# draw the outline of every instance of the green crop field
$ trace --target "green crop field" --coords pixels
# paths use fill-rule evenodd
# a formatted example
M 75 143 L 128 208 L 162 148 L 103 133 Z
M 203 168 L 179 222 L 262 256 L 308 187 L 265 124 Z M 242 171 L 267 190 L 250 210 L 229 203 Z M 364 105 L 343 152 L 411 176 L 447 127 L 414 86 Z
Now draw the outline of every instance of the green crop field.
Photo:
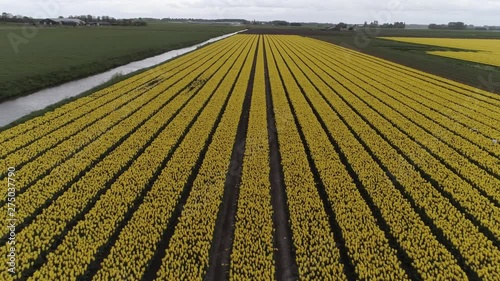
M 150 24 L 144 27 L 38 27 L 34 36 L 26 36 L 22 25 L 0 24 L 0 101 L 14 97 L 27 94 L 46 87 L 55 85 L 75 79 L 88 76 L 129 62 L 146 58 L 169 50 L 181 48 L 205 41 L 211 38 L 243 29 L 242 27 L 215 25 L 171 24 Z M 17 53 L 12 42 L 17 42 Z M 33 32 L 31 28 L 27 32 Z

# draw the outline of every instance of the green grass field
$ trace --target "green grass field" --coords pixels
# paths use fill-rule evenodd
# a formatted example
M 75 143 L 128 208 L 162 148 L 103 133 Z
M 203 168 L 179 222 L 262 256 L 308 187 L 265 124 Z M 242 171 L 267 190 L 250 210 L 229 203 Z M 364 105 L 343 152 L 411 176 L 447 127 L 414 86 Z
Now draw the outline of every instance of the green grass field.
M 471 38 L 496 39 L 500 39 L 500 31 L 491 31 L 469 30 L 447 30 L 411 29 L 398 29 L 380 28 L 378 33 L 374 30 L 372 30 L 371 34 L 378 37 L 383 36 L 392 37 L 390 36 L 399 37 L 424 37 L 447 38 Z
M 9 34 L 23 37 L 22 25 L 0 24 L 0 101 L 14 97 L 31 93 L 37 90 L 94 74 L 125 64 L 129 62 L 142 59 L 171 50 L 193 45 L 218 36 L 244 29 L 242 27 L 215 25 L 160 23 L 162 24 L 150 24 L 145 27 L 39 27 L 35 36 L 18 46 L 18 53 L 15 52 L 9 39 Z

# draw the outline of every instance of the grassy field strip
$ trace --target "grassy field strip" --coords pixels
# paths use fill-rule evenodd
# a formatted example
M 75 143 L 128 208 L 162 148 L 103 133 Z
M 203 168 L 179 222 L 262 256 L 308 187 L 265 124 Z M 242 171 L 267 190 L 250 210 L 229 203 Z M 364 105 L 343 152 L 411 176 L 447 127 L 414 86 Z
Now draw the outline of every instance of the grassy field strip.
M 150 89 L 161 85 L 166 88 L 167 88 L 174 84 L 181 78 L 180 71 L 173 72 L 171 68 L 170 72 L 163 73 L 159 75 L 161 78 L 156 80 L 150 86 L 149 84 L 141 87 L 136 86 L 135 88 L 125 92 L 119 92 L 115 95 L 119 98 L 114 98 L 111 102 L 107 102 L 93 107 L 92 113 L 85 112 L 80 115 L 77 110 L 73 113 L 79 117 L 70 122 L 65 123 L 63 126 L 58 126 L 58 122 L 54 122 L 55 128 L 51 124 L 49 129 L 39 127 L 36 129 L 34 134 L 23 133 L 21 137 L 12 139 L 4 143 L 0 152 L 0 157 L 4 158 L 10 153 L 15 152 L 21 148 L 29 147 L 29 145 L 34 145 L 40 149 L 46 148 L 44 146 L 39 144 L 36 142 L 52 136 L 53 142 L 58 140 L 57 138 L 58 134 L 62 131 L 66 132 L 66 135 L 71 135 L 72 133 L 86 128 L 81 126 L 92 124 L 92 120 L 98 120 L 105 117 L 107 112 L 111 111 L 110 108 L 115 109 L 142 94 L 147 93 Z M 189 71 L 189 63 L 188 66 L 179 69 L 186 71 Z M 209 57 L 202 57 L 201 62 L 208 60 Z M 91 115 L 95 119 L 90 118 Z
M 480 186 L 486 183 L 493 186 L 500 185 L 498 159 L 495 157 L 484 153 L 478 156 L 473 155 L 469 156 L 466 151 L 472 151 L 475 147 L 462 142 L 452 134 L 447 133 L 446 128 L 438 126 L 433 121 L 423 116 L 417 111 L 405 107 L 390 98 L 389 93 L 397 95 L 397 92 L 386 86 L 375 86 L 371 85 L 370 98 L 364 100 L 369 102 L 380 111 L 388 112 L 388 120 L 393 120 L 393 122 L 398 128 L 402 128 L 410 136 L 433 152 L 440 161 L 446 163 L 450 168 L 466 178 L 471 185 Z M 334 60 L 322 56 L 322 58 L 327 60 L 336 68 L 341 69 L 343 73 L 350 73 L 345 77 L 355 84 L 360 85 L 363 83 L 369 85 L 379 83 L 375 81 L 360 80 L 360 74 L 354 74 L 352 68 L 341 65 Z M 500 196 L 500 191 L 490 190 L 492 196 L 499 202 Z
M 97 201 L 94 207 L 67 234 L 59 246 L 47 255 L 47 260 L 31 279 L 45 278 L 49 276 L 65 276 L 69 279 L 85 274 L 86 265 L 93 260 L 100 247 L 104 246 L 113 233 L 120 230 L 117 226 L 126 216 L 127 211 L 136 203 L 140 195 L 147 186 L 153 184 L 155 171 L 160 172 L 163 165 L 174 160 L 176 154 L 182 153 L 186 159 L 190 159 L 185 155 L 196 155 L 199 151 L 198 147 L 189 136 L 203 132 L 199 127 L 204 125 L 205 131 L 210 130 L 213 125 L 206 126 L 207 122 L 215 122 L 215 117 L 206 114 L 220 111 L 224 103 L 225 96 L 220 97 L 214 92 L 220 82 L 226 75 L 227 71 L 235 62 L 245 45 L 241 44 L 238 52 L 234 53 L 230 59 L 217 72 L 214 77 L 207 82 L 196 96 L 195 104 L 187 107 L 153 141 L 150 146 L 145 149 L 144 153 L 135 159 L 130 167 L 112 183 L 110 187 Z M 196 141 L 203 144 L 206 139 L 203 134 L 197 136 Z M 180 146 L 175 150 L 177 141 L 181 141 Z M 202 110 L 199 116 L 196 116 L 198 111 Z M 193 165 L 184 165 L 188 169 Z M 163 154 L 166 158 L 158 156 Z M 171 153 L 174 148 L 176 153 Z M 80 233 L 86 233 L 82 237 Z M 207 105 L 203 109 L 203 104 Z M 185 149 L 187 145 L 189 149 Z
M 453 198 L 459 202 L 483 224 L 493 226 L 498 225 L 498 216 L 494 214 L 498 212 L 498 208 L 486 198 L 481 195 L 477 190 L 473 188 L 454 173 L 445 167 L 439 160 L 435 158 L 425 149 L 420 144 L 416 143 L 401 131 L 394 128 L 390 120 L 383 119 L 383 124 L 390 124 L 385 126 L 380 126 L 381 130 L 389 130 L 398 135 L 393 141 L 397 141 L 396 145 L 401 150 L 410 155 L 418 155 L 411 157 L 415 164 L 423 170 L 430 178 L 439 183 L 436 188 L 444 190 L 445 192 L 453 195 Z M 355 93 L 354 100 L 362 102 L 362 108 L 357 110 L 367 115 L 370 112 L 375 112 L 376 115 L 370 114 L 368 119 L 372 121 L 375 117 L 382 118 L 373 107 L 370 107 L 366 102 L 371 98 L 366 96 L 366 92 L 354 83 L 348 81 L 328 65 L 324 63 L 325 59 L 321 57 L 317 57 L 314 63 L 320 65 L 330 76 L 326 82 L 330 85 L 335 85 L 334 89 L 341 89 L 345 86 L 351 93 Z M 494 193 L 494 187 L 486 184 L 480 187 Z M 496 227 L 491 227 L 490 229 L 495 232 L 498 240 L 500 230 Z M 488 209 L 488 213 L 483 211 Z
M 165 104 L 170 98 L 178 94 L 185 86 L 185 84 L 200 76 L 203 77 L 203 72 L 207 70 L 213 64 L 206 64 L 184 77 L 184 82 L 168 90 L 158 97 L 158 99 L 146 106 L 137 113 L 116 126 L 112 129 L 103 137 L 99 138 L 66 162 L 60 164 L 52 171 L 50 175 L 33 184 L 23 184 L 21 176 L 17 186 L 25 187 L 26 193 L 24 189 L 19 190 L 18 198 L 23 206 L 18 213 L 18 222 L 21 223 L 27 218 L 33 215 L 35 211 L 55 194 L 57 194 L 76 181 L 78 176 L 84 171 L 89 169 L 94 165 L 101 160 L 119 143 L 131 134 L 142 124 L 157 113 L 161 108 L 160 115 L 167 119 L 175 113 L 179 108 L 175 106 L 181 106 L 191 98 L 193 91 L 188 89 L 184 89 L 184 93 L 178 99 L 174 101 L 174 107 Z M 210 77 L 221 64 L 219 62 L 204 77 Z M 221 61 L 228 58 L 231 53 L 225 53 L 225 55 L 213 61 Z M 40 163 L 40 165 L 51 165 L 55 164 L 51 161 L 44 163 Z M 58 185 L 54 186 L 55 179 L 57 179 Z M 3 209 L 8 208 L 2 204 Z
M 57 145 L 51 149 L 47 149 L 39 153 L 31 159 L 27 159 L 21 155 L 18 163 L 14 162 L 17 170 L 20 171 L 18 180 L 22 186 L 28 186 L 32 184 L 34 179 L 38 179 L 44 175 L 53 166 L 60 165 L 76 153 L 80 153 L 86 146 L 104 135 L 117 124 L 126 119 L 143 105 L 156 98 L 165 91 L 169 92 L 170 96 L 162 96 L 165 101 L 177 96 L 180 91 L 187 87 L 212 64 L 221 58 L 215 57 L 202 62 L 202 66 L 194 71 L 195 75 L 193 74 L 193 70 L 180 72 L 178 76 L 183 77 L 173 83 L 166 86 L 158 85 L 129 103 L 111 112 L 106 118 L 102 118 L 94 124 L 87 127 L 85 131 L 80 132 L 62 141 Z M 44 158 L 49 157 L 53 161 L 47 162 Z M 9 156 L 8 163 L 14 165 Z M 29 151 L 25 154 L 38 152 L 33 152 Z M 17 156 L 14 153 L 12 157 Z M 190 80 L 185 77 L 189 76 Z M 29 171 L 25 173 L 21 171 Z
M 384 97 L 385 103 L 391 103 L 387 96 L 387 90 L 383 91 L 378 91 L 372 87 L 370 93 L 367 91 L 359 91 L 359 85 L 364 81 L 358 81 L 353 74 L 344 77 L 341 73 L 348 73 L 350 72 L 341 66 L 336 66 L 343 72 L 336 72 L 338 81 L 344 85 L 353 84 L 353 92 L 372 108 L 373 108 L 404 133 L 412 140 L 419 144 L 435 157 L 440 166 L 444 166 L 463 178 L 457 179 L 456 184 L 467 186 L 469 184 L 473 185 L 487 196 L 492 198 L 498 207 L 498 202 L 500 202 L 500 191 L 493 187 L 500 185 L 500 181 L 497 175 L 487 173 L 449 147 L 448 143 L 444 143 L 421 128 L 415 125 L 411 120 L 415 120 L 421 124 L 425 119 L 419 116 L 413 116 L 407 112 L 405 115 L 392 109 L 399 107 L 397 104 L 390 108 L 377 97 Z M 331 62 L 326 57 L 317 55 L 321 60 Z M 496 162 L 493 158 L 490 162 L 494 163 Z M 330 63 L 328 68 L 333 69 Z M 349 81 L 346 77 L 350 77 Z M 481 196 L 477 193 L 476 196 Z
M 250 76 L 259 36 L 252 36 L 253 42 L 251 48 L 247 50 L 249 54 L 247 60 L 242 60 L 238 62 L 236 67 L 228 74 L 229 79 L 224 82 L 218 90 L 223 94 L 231 93 L 232 85 L 237 81 L 226 111 L 223 115 L 218 127 L 208 148 L 206 155 L 193 183 L 191 192 L 183 209 L 177 225 L 171 238 L 159 271 L 157 275 L 160 280 L 201 280 L 206 272 L 209 260 L 209 253 L 220 203 L 224 192 L 224 185 L 233 147 L 246 90 L 246 86 Z M 238 70 L 244 68 L 238 78 Z
M 420 215 L 429 216 L 431 222 L 442 232 L 444 236 L 463 257 L 467 265 L 482 278 L 495 276 L 495 268 L 499 263 L 500 255 L 496 246 L 481 233 L 477 229 L 470 221 L 445 198 L 429 185 L 410 183 L 419 177 L 407 173 L 415 173 L 411 165 L 406 164 L 407 168 L 401 168 L 406 163 L 395 160 L 399 158 L 394 149 L 390 149 L 385 141 L 377 140 L 377 135 L 394 140 L 405 140 L 401 137 L 393 138 L 390 132 L 391 125 L 377 124 L 382 120 L 373 114 L 369 114 L 370 108 L 363 108 L 358 110 L 367 114 L 372 123 L 371 127 L 380 129 L 377 133 L 373 132 L 371 137 L 365 130 L 357 133 L 368 144 L 364 146 L 372 150 L 382 164 L 394 175 L 404 175 L 396 179 L 404 185 L 404 193 L 407 198 L 414 202 Z M 325 83 L 336 90 L 342 99 L 341 104 L 333 103 L 331 107 L 343 111 L 350 107 L 355 108 L 359 102 L 349 97 L 351 94 L 326 75 L 321 69 L 315 67 L 315 72 L 323 78 Z M 406 144 L 396 143 L 397 147 L 407 154 L 405 158 L 416 161 L 420 157 L 415 157 L 416 149 Z M 354 132 L 366 127 L 365 122 L 354 123 L 350 126 Z M 336 94 L 324 95 L 329 99 L 337 99 Z M 481 212 L 486 213 L 492 210 L 484 207 Z M 493 225 L 491 231 L 499 230 Z M 390 157 L 381 157 L 388 152 Z M 322 59 L 316 59 L 316 63 L 322 62 Z M 468 189 L 452 186 L 456 189 Z M 392 211 L 393 215 L 401 211 Z M 390 198 L 394 201 L 394 194 Z M 468 197 L 459 199 L 468 200 Z M 334 72 L 330 70 L 330 76 Z M 409 184 L 404 183 L 409 180 Z M 342 116 L 347 119 L 346 115 Z M 423 153 L 418 156 L 423 156 Z
M 494 105 L 500 105 L 500 97 L 496 94 L 481 89 L 457 82 L 438 76 L 399 64 L 373 56 L 365 54 L 345 48 L 341 48 L 348 53 L 343 56 L 347 56 L 354 55 L 363 57 L 371 61 L 384 66 L 419 79 L 427 83 L 435 85 L 441 88 L 441 90 L 448 90 L 453 92 L 462 96 L 466 96 Z M 331 44 L 327 42 L 322 42 L 320 43 L 330 47 Z
M 431 84 L 422 87 L 422 80 L 413 77 L 409 75 L 403 75 L 399 69 L 391 70 L 385 65 L 373 63 L 365 56 L 353 55 L 349 55 L 349 64 L 363 64 L 363 69 L 367 68 L 367 73 L 362 73 L 365 75 L 370 73 L 369 79 L 375 80 L 373 75 L 378 78 L 381 73 L 386 74 L 390 73 L 391 79 L 389 80 L 391 84 L 398 85 L 404 90 L 399 93 L 410 99 L 425 105 L 431 110 L 435 111 L 439 109 L 446 108 L 449 113 L 449 117 L 461 122 L 466 122 L 470 134 L 473 133 L 470 129 L 475 128 L 480 130 L 480 132 L 489 136 L 488 140 L 491 145 L 491 138 L 499 135 L 499 131 L 496 125 L 497 121 L 500 117 L 499 105 L 492 105 L 469 98 L 461 101 L 456 97 L 449 97 L 445 95 L 436 95 L 436 93 L 441 93 L 443 89 Z M 331 50 L 326 45 L 321 52 L 331 57 Z M 346 49 L 335 47 L 341 54 Z M 346 63 L 337 57 L 336 59 L 344 64 Z
M 278 69 L 284 79 L 289 101 L 292 106 L 306 141 L 304 145 L 308 147 L 330 202 L 336 215 L 336 219 L 341 227 L 345 243 L 349 251 L 349 256 L 356 269 L 356 277 L 362 280 L 409 280 L 396 254 L 396 250 L 390 247 L 384 232 L 379 227 L 368 206 L 365 202 L 348 172 L 318 121 L 314 119 L 314 114 L 301 93 L 301 87 L 308 92 L 313 89 L 304 76 L 296 76 L 298 81 L 294 81 L 294 76 L 298 70 L 293 63 L 294 59 L 284 56 L 284 51 L 273 42 L 273 53 L 282 55 L 274 56 L 277 60 Z
M 66 230 L 68 224 L 63 221 L 69 222 L 92 202 L 102 193 L 108 189 L 111 184 L 132 162 L 154 139 L 160 132 L 164 131 L 163 135 L 170 134 L 170 139 L 174 139 L 177 131 L 181 136 L 186 129 L 182 124 L 188 125 L 189 121 L 196 116 L 196 108 L 202 109 L 208 101 L 208 95 L 199 94 L 189 102 L 188 106 L 179 113 L 183 118 L 175 118 L 170 124 L 171 119 L 166 121 L 165 116 L 169 116 L 167 111 L 163 114 L 157 114 L 130 137 L 125 140 L 119 147 L 110 153 L 90 171 L 73 184 L 55 201 L 47 207 L 43 211 L 30 225 L 18 233 L 18 237 L 32 237 L 34 233 L 38 233 L 37 242 L 31 245 L 27 244 L 20 248 L 20 252 L 25 252 L 25 266 L 29 266 L 30 261 L 43 251 L 47 250 L 56 235 Z M 216 71 L 225 62 L 220 60 L 212 67 L 212 71 Z M 183 103 L 173 103 L 173 108 L 166 108 L 171 110 Z M 164 142 L 164 149 L 170 149 Z M 146 160 L 149 156 L 143 156 Z M 137 171 L 143 171 L 146 167 Z M 55 188 L 60 187 L 56 183 Z M 64 210 L 63 214 L 58 210 Z M 51 186 L 55 185 L 53 180 Z
M 266 96 L 266 89 L 264 67 L 264 50 L 263 37 L 261 37 L 258 48 L 249 120 L 242 171 L 242 175 L 238 201 L 233 246 L 230 261 L 230 280 L 272 280 L 275 275 L 275 265 L 273 255 L 273 211 L 271 203 L 271 193 L 268 132 L 267 131 Z
M 169 73 L 179 68 L 182 69 L 188 67 L 206 55 L 218 50 L 219 45 L 213 44 L 198 52 L 191 53 L 170 62 L 168 62 L 110 86 L 110 87 L 100 90 L 88 96 L 80 98 L 43 115 L 29 120 L 13 128 L 5 130 L 0 136 L 0 144 L 10 139 L 23 134 L 23 140 L 25 143 L 30 141 L 40 135 L 32 135 L 38 132 L 42 132 L 46 134 L 60 127 L 117 98 L 121 96 L 124 92 L 128 92 L 140 87 L 147 88 L 147 83 L 153 81 L 171 76 L 175 73 Z M 33 131 L 35 128 L 35 132 L 27 134 L 28 131 Z
M 325 279 L 346 280 L 348 276 L 344 275 L 345 260 L 341 259 L 341 254 L 336 245 L 339 237 L 335 237 L 330 227 L 328 215 L 326 213 L 316 188 L 314 178 L 309 165 L 306 154 L 296 127 L 291 109 L 286 98 L 286 94 L 267 38 L 265 44 L 266 63 L 271 87 L 273 110 L 276 117 L 276 128 L 278 132 L 278 139 L 288 206 L 290 217 L 290 221 L 295 249 L 295 256 L 301 280 Z M 311 253 L 322 253 L 317 255 L 311 255 Z

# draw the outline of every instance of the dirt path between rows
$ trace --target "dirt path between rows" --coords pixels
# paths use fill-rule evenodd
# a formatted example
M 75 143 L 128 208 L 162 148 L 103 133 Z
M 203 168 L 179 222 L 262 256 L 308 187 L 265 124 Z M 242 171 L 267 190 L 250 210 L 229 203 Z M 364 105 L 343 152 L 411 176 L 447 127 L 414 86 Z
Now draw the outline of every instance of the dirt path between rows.
M 248 124 L 255 72 L 257 53 L 258 48 L 256 48 L 255 54 L 244 100 L 243 107 L 238 125 L 235 141 L 232 152 L 231 159 L 226 177 L 224 188 L 224 194 L 216 223 L 212 245 L 209 255 L 209 265 L 204 280 L 213 281 L 229 280 L 230 257 L 234 238 L 234 229 L 236 221 L 237 203 L 241 179 L 243 160 L 245 149 Z
M 272 100 L 266 49 L 264 47 L 265 74 L 268 124 L 268 130 L 270 150 L 270 166 L 271 198 L 273 209 L 273 221 L 275 230 L 274 235 L 274 245 L 277 249 L 274 254 L 276 265 L 276 280 L 298 280 L 298 270 L 295 258 L 295 253 L 293 243 L 291 227 L 289 223 L 289 214 L 287 202 L 286 190 L 283 173 L 281 165 L 281 157 L 280 153 L 276 126 Z

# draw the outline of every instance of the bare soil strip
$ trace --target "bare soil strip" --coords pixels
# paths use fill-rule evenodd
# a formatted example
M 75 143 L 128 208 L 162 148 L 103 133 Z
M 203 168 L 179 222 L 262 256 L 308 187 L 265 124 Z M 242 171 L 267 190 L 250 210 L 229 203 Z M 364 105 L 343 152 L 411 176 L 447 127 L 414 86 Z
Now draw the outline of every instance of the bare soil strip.
M 295 253 L 293 243 L 291 227 L 289 223 L 289 213 L 287 205 L 287 200 L 283 172 L 281 166 L 281 162 L 275 118 L 268 70 L 266 49 L 264 47 L 265 74 L 267 103 L 268 128 L 270 155 L 270 171 L 271 193 L 271 202 L 274 210 L 273 217 L 274 226 L 275 230 L 274 235 L 274 243 L 276 250 L 274 256 L 276 263 L 276 280 L 298 280 L 298 269 L 295 258 Z
M 253 89 L 258 48 L 255 48 L 255 55 L 249 80 L 247 86 L 243 107 L 238 125 L 237 133 L 226 177 L 224 188 L 224 194 L 217 219 L 212 244 L 209 255 L 209 266 L 204 280 L 215 281 L 229 280 L 229 276 L 230 256 L 234 238 L 234 228 L 236 220 L 237 204 L 241 180 L 243 160 L 245 149 L 248 125 L 251 100 Z

